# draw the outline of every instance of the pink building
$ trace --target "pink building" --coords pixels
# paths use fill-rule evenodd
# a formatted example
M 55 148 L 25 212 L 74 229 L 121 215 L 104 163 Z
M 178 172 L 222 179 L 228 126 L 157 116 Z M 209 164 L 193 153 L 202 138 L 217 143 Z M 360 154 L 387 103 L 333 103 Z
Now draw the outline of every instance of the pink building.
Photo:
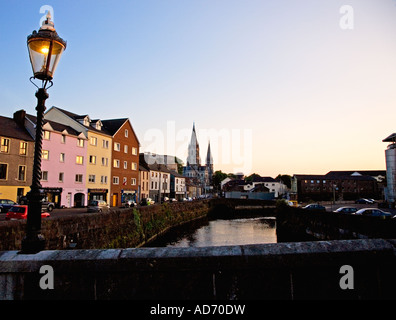
M 48 120 L 44 120 L 43 130 L 44 130 L 42 153 L 42 161 L 41 165 L 42 175 L 41 185 L 47 195 L 48 201 L 54 202 L 56 207 L 81 207 L 87 205 L 87 189 L 85 183 L 86 179 L 87 147 L 87 140 L 84 134 L 75 130 L 68 126 Z M 36 117 L 27 114 L 25 125 L 32 134 L 34 130 L 29 130 L 29 127 L 34 128 L 36 121 Z

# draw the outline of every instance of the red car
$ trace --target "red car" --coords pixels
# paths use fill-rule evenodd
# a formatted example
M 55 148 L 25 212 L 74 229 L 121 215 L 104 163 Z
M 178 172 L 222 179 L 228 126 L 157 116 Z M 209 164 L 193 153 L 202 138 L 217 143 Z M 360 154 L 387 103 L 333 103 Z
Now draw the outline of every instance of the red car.
M 5 218 L 6 220 L 19 219 L 27 219 L 28 207 L 27 205 L 16 205 L 12 207 L 11 207 L 7 213 Z M 50 217 L 50 214 L 47 212 L 42 212 L 41 215 L 42 218 L 45 218 Z

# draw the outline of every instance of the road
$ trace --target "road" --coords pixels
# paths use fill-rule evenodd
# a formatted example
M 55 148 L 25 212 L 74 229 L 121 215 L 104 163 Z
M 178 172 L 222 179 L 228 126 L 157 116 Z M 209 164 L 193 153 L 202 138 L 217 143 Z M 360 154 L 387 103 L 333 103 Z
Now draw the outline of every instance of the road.
M 87 208 L 67 208 L 63 209 L 55 209 L 50 213 L 51 215 L 50 219 L 53 218 L 71 216 L 88 213 L 87 212 Z M 347 204 L 344 203 L 338 204 L 337 203 L 333 205 L 325 205 L 326 209 L 326 211 L 330 212 L 335 210 L 340 207 L 348 206 L 355 207 L 359 209 L 364 208 L 378 208 L 378 204 L 353 204 L 355 203 Z M 384 211 L 389 212 L 393 215 L 396 215 L 396 209 L 380 208 L 380 209 Z M 7 220 L 5 220 L 6 213 L 0 213 L 0 223 Z M 116 208 L 119 209 L 124 209 L 122 208 Z
M 50 219 L 53 218 L 61 217 L 72 216 L 83 214 L 87 214 L 87 208 L 66 208 L 62 209 L 54 209 L 50 214 Z M 0 222 L 5 221 L 7 221 L 5 219 L 6 213 L 0 213 Z M 116 208 L 119 209 L 123 209 L 121 208 Z

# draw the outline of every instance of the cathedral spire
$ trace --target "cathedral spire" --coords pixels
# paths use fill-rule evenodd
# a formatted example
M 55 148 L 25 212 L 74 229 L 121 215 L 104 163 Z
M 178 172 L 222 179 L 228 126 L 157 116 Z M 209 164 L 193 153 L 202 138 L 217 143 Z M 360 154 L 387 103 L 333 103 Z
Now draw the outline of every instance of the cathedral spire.
M 210 165 L 213 164 L 213 158 L 211 153 L 210 142 L 209 140 L 208 145 L 206 160 L 206 165 Z
M 195 122 L 193 122 L 193 128 L 190 143 L 188 149 L 187 165 L 190 166 L 200 166 L 199 146 L 199 145 L 196 134 L 195 127 Z

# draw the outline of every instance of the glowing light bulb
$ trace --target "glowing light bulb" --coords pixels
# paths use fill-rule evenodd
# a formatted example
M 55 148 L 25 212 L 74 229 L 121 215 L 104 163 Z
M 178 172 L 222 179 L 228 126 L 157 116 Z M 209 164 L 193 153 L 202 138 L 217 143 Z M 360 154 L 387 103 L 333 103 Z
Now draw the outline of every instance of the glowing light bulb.
M 49 48 L 47 47 L 43 47 L 42 49 L 41 47 L 41 52 L 44 54 L 48 54 L 49 50 Z

